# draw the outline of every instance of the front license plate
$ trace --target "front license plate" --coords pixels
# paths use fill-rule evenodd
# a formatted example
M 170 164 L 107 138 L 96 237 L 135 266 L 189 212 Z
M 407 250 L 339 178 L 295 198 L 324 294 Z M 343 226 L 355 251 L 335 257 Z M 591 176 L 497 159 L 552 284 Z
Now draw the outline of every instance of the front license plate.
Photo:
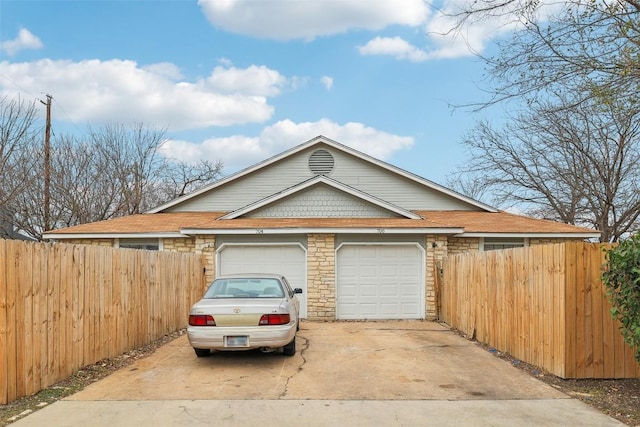
M 248 347 L 249 343 L 248 336 L 225 336 L 225 347 Z

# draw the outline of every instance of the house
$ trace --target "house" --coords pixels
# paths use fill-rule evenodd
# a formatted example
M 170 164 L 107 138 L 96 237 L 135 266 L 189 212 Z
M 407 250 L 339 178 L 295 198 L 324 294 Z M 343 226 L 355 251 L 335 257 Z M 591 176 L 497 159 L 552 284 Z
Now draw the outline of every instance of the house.
M 324 137 L 320 136 L 192 193 L 173 200 L 146 213 L 46 232 L 45 238 L 74 243 L 202 253 L 206 260 L 207 281 L 223 274 L 246 272 L 275 272 L 284 274 L 295 287 L 302 288 L 301 316 L 310 319 L 432 319 L 436 317 L 436 273 L 439 260 L 449 254 L 599 237 L 593 230 L 506 213 Z

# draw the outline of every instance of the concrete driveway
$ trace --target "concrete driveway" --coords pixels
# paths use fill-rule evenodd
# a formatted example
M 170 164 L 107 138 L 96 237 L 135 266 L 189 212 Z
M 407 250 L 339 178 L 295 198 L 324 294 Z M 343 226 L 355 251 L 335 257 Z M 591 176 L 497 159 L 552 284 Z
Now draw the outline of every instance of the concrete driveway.
M 297 339 L 297 354 L 293 357 L 285 357 L 278 353 L 263 354 L 259 352 L 215 353 L 206 358 L 197 358 L 184 336 L 162 347 L 154 354 L 93 384 L 82 391 L 16 422 L 16 426 L 55 425 L 246 425 L 452 425 L 623 425 L 616 421 L 542 383 L 453 333 L 438 323 L 415 321 L 389 321 L 385 322 L 367 322 L 303 323 Z

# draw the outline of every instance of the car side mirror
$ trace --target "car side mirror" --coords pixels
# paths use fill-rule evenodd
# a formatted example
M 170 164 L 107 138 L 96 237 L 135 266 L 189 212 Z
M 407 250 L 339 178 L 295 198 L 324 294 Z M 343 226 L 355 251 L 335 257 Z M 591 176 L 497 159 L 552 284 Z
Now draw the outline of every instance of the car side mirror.
M 303 292 L 304 291 L 300 288 L 295 288 L 294 290 L 294 294 L 302 294 Z

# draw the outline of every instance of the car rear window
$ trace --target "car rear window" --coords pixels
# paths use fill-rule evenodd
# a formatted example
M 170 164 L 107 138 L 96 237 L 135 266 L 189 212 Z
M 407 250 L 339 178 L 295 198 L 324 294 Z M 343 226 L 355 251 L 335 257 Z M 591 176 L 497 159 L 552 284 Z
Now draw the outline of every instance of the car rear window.
M 279 280 L 271 278 L 233 278 L 231 279 L 218 279 L 213 282 L 204 295 L 204 299 L 227 298 L 283 298 L 284 294 L 282 286 Z

